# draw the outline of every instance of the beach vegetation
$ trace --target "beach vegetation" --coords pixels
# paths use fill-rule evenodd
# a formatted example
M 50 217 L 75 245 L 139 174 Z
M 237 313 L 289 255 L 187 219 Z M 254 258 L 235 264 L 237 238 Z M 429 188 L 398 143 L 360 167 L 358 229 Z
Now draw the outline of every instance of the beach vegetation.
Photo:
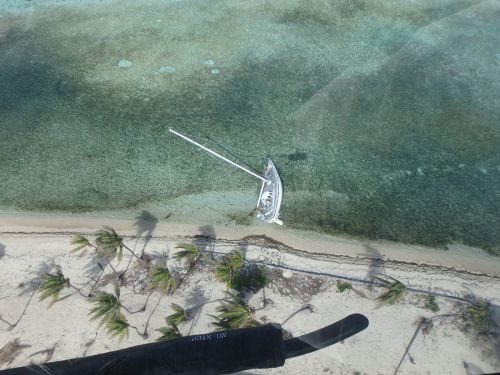
M 406 286 L 400 281 L 394 278 L 389 276 L 385 276 L 387 279 L 380 277 L 375 277 L 375 279 L 382 283 L 388 290 L 377 298 L 384 304 L 390 305 L 394 304 L 402 299 L 405 295 L 407 291 Z
M 230 295 L 229 299 L 221 302 L 221 305 L 217 308 L 218 316 L 212 316 L 215 320 L 212 324 L 219 330 L 226 330 L 257 326 L 261 324 L 255 320 L 255 310 L 246 304 L 242 299 L 235 295 Z
M 99 230 L 96 235 L 96 242 L 98 249 L 102 251 L 105 255 L 111 258 L 117 258 L 119 262 L 123 256 L 123 250 L 124 246 L 122 237 L 119 236 L 114 229 L 108 226 L 104 226 L 103 229 Z
M 341 280 L 337 280 L 336 283 L 337 291 L 340 293 L 342 293 L 347 290 L 351 290 L 352 288 L 352 284 L 345 282 Z
M 484 333 L 488 331 L 490 322 L 490 303 L 483 299 L 480 299 L 471 306 L 466 309 L 466 319 L 470 321 L 475 328 L 481 333 Z
M 141 258 L 135 254 L 135 252 L 131 249 L 124 243 L 123 239 L 111 226 L 105 226 L 100 230 L 96 234 L 96 240 L 97 248 L 101 250 L 103 254 L 112 258 L 117 258 L 119 262 L 123 256 L 123 249 L 127 250 L 131 255 L 137 259 L 141 260 Z
M 70 240 L 70 244 L 74 246 L 74 248 L 70 250 L 73 252 L 83 251 L 83 253 L 86 253 L 88 249 L 89 248 L 93 246 L 90 242 L 85 236 L 81 235 L 74 235 Z
M 43 300 L 50 297 L 52 301 L 49 307 L 58 300 L 61 292 L 64 288 L 69 288 L 71 284 L 69 278 L 65 277 L 60 266 L 56 265 L 55 269 L 55 273 L 46 273 L 41 276 L 41 283 L 39 287 L 39 299 Z
M 115 284 L 114 293 L 115 294 L 102 291 L 97 292 L 91 299 L 91 301 L 94 305 L 89 314 L 91 320 L 101 319 L 101 324 L 113 319 L 120 314 L 120 290 Z
M 75 252 L 82 251 L 82 254 L 86 254 L 89 248 L 94 249 L 96 254 L 98 258 L 104 259 L 110 267 L 115 275 L 117 279 L 123 281 L 123 274 L 119 274 L 110 262 L 110 258 L 114 257 L 114 252 L 103 252 L 98 245 L 92 244 L 88 238 L 82 235 L 77 234 L 73 236 L 70 240 L 70 244 L 74 246 L 70 251 Z M 93 290 L 97 284 L 99 279 L 95 281 L 95 282 L 89 292 L 89 298 L 92 294 Z M 102 271 L 105 270 L 101 267 Z
M 161 332 L 161 336 L 156 340 L 159 341 L 168 341 L 182 336 L 179 331 L 177 326 L 172 324 L 170 324 L 167 320 L 167 326 L 161 327 L 160 328 L 155 331 Z
M 190 269 L 193 268 L 196 262 L 202 255 L 201 250 L 193 244 L 185 243 L 180 243 L 176 245 L 176 249 L 182 249 L 175 253 L 173 257 L 178 260 L 185 261 Z
M 243 266 L 244 260 L 243 252 L 239 250 L 234 250 L 226 257 L 225 262 L 234 270 L 239 270 Z
M 264 287 L 268 284 L 267 269 L 265 266 L 250 265 L 241 268 L 234 272 L 233 278 L 231 284 L 231 288 L 239 292 L 250 292 L 254 293 L 258 291 Z
M 175 312 L 167 317 L 166 320 L 171 326 L 175 326 L 176 327 L 180 324 L 188 320 L 188 311 L 186 310 L 182 307 L 172 302 L 171 307 Z
M 230 254 L 226 255 L 222 261 L 216 266 L 215 275 L 217 280 L 226 284 L 228 288 L 234 288 L 234 279 L 237 272 L 242 268 L 243 264 L 243 253 L 238 250 L 233 250 Z
M 440 309 L 437 302 L 436 297 L 432 295 L 428 295 L 427 297 L 426 295 L 426 299 L 424 307 L 429 310 L 433 312 L 438 312 Z
M 168 295 L 174 292 L 176 288 L 177 284 L 176 280 L 171 274 L 167 267 L 158 265 L 153 267 L 150 272 L 151 284 L 151 288 L 160 290 L 163 294 Z
M 108 335 L 114 338 L 116 337 L 121 341 L 129 335 L 129 329 L 130 325 L 125 317 L 122 313 L 118 312 L 117 314 L 106 322 L 106 331 Z

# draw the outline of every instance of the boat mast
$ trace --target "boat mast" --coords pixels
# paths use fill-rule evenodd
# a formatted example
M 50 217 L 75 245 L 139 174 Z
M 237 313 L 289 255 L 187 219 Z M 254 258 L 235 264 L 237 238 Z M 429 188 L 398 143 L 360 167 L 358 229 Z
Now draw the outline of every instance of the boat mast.
M 206 151 L 223 160 L 254 176 L 265 182 L 267 182 L 267 180 L 261 176 L 260 176 L 253 172 L 237 164 L 217 153 L 198 143 L 179 133 L 170 128 L 169 127 L 169 131 L 174 134 L 191 143 L 201 148 Z

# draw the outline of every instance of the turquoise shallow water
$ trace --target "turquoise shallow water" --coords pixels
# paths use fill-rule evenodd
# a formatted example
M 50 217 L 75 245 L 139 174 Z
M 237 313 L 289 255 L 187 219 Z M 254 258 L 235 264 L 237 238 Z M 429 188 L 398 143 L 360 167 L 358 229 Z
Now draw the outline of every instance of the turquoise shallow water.
M 220 207 L 221 212 L 253 210 L 252 191 L 257 195 L 259 182 L 169 135 L 169 126 L 196 137 L 227 156 L 260 172 L 266 156 L 272 156 L 282 176 L 285 190 L 282 217 L 292 227 L 435 245 L 457 241 L 499 252 L 500 236 L 500 80 L 500 23 L 499 2 L 447 1 L 416 4 L 412 2 L 318 1 L 254 2 L 155 1 L 144 3 L 106 1 L 84 6 L 47 6 L 10 14 L 4 5 L 0 22 L 0 205 L 4 210 L 86 212 L 163 206 L 186 194 L 241 192 L 241 206 L 231 200 L 231 208 Z M 206 209 L 202 199 L 195 200 L 193 211 Z M 118 67 L 123 58 L 133 63 L 127 68 Z

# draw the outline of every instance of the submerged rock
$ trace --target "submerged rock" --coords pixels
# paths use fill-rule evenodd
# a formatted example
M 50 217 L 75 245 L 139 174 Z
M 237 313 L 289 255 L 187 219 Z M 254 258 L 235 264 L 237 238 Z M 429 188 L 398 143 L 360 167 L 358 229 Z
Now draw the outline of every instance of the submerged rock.
M 132 62 L 129 61 L 125 59 L 123 59 L 119 61 L 118 66 L 121 68 L 128 68 L 132 66 L 133 65 Z
M 172 74 L 176 72 L 176 69 L 174 67 L 168 66 L 161 66 L 158 72 L 161 73 L 163 73 Z
M 204 65 L 208 67 L 214 67 L 215 65 L 215 61 L 211 59 L 207 59 L 209 60 L 204 61 L 203 64 Z

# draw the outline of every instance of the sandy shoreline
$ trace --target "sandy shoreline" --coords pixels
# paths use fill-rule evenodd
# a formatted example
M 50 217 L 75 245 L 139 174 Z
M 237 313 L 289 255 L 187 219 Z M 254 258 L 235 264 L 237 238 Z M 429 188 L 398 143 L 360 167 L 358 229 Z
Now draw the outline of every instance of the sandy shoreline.
M 171 223 L 162 220 L 153 224 L 135 220 L 98 217 L 72 216 L 44 216 L 0 215 L 0 234 L 21 233 L 31 234 L 51 233 L 55 234 L 76 233 L 93 234 L 104 225 L 111 226 L 124 235 L 131 236 L 137 236 L 143 227 L 151 231 L 143 234 L 151 235 L 157 238 L 172 239 L 205 235 L 218 239 L 235 241 L 250 236 L 264 236 L 269 238 L 293 249 L 309 253 L 336 256 L 346 256 L 355 258 L 378 259 L 426 265 L 442 266 L 452 269 L 500 277 L 500 257 L 490 256 L 482 250 L 457 244 L 449 245 L 447 250 L 385 241 L 358 240 L 345 237 L 328 235 L 305 231 L 293 230 L 273 225 L 253 225 L 249 226 L 219 225 L 219 226 Z

